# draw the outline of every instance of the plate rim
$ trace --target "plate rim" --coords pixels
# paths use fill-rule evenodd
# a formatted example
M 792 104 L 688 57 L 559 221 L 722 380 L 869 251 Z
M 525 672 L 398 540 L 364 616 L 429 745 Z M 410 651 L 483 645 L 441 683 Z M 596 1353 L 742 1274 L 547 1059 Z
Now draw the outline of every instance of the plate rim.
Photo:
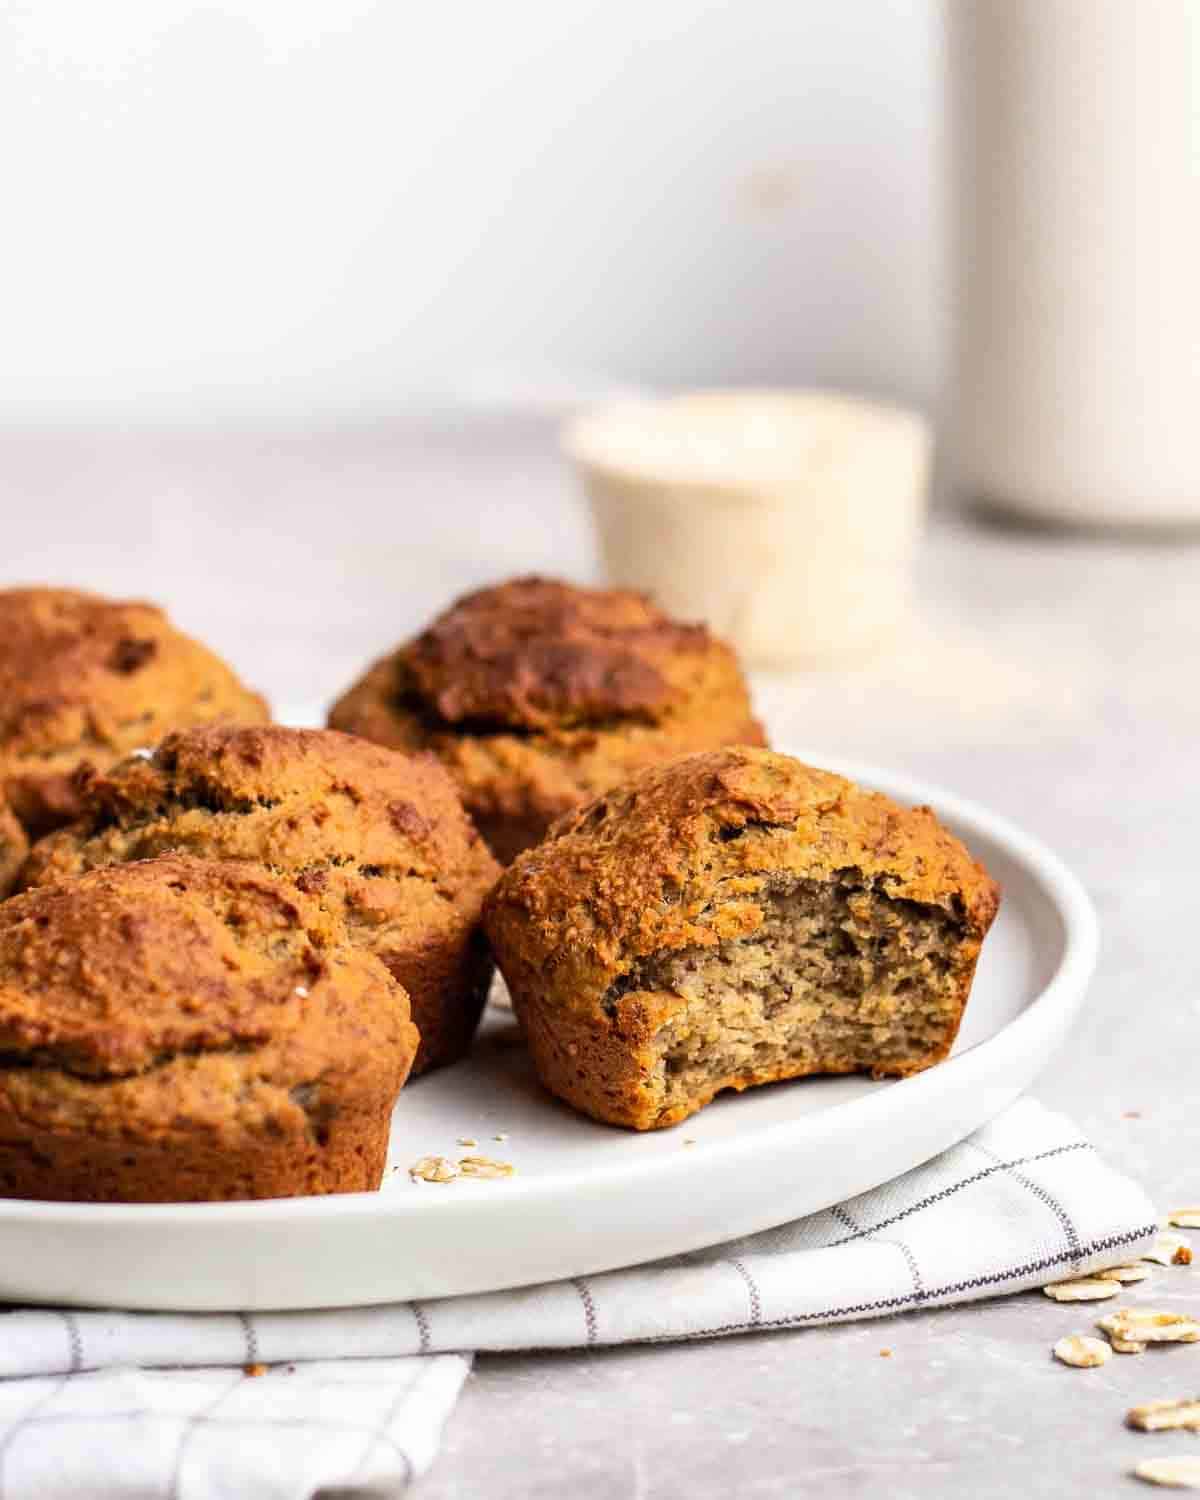
M 887 1089 L 832 1104 L 817 1113 L 769 1123 L 706 1145 L 705 1157 L 717 1170 L 736 1162 L 740 1151 L 761 1152 L 807 1123 L 852 1108 L 864 1115 L 867 1130 L 872 1113 L 891 1111 L 899 1095 L 910 1099 L 948 1070 L 989 1072 L 992 1059 L 1023 1052 L 1040 1032 L 1060 1042 L 1085 999 L 1099 956 L 1099 920 L 1082 881 L 1048 845 L 1003 814 L 922 778 L 839 755 L 777 747 L 809 764 L 824 766 L 908 805 L 928 805 L 963 832 L 967 844 L 978 833 L 1030 872 L 1061 922 L 1063 946 L 1057 967 L 1030 1002 L 998 1031 L 925 1071 L 890 1083 Z M 183 1228 L 200 1224 L 212 1228 L 224 1220 L 233 1228 L 269 1223 L 328 1224 L 336 1219 L 401 1221 L 431 1211 L 450 1221 L 475 1218 L 490 1200 L 476 1193 L 438 1199 L 375 1192 L 208 1203 L 78 1203 L 0 1198 L 0 1225 L 39 1221 L 47 1227 Z M 598 1165 L 588 1170 L 586 1182 L 601 1185 L 671 1175 L 678 1158 L 648 1155 L 645 1159 Z M 506 1180 L 503 1211 L 555 1199 L 567 1177 L 563 1171 Z M 1053 1055 L 1047 1048 L 1034 1075 Z

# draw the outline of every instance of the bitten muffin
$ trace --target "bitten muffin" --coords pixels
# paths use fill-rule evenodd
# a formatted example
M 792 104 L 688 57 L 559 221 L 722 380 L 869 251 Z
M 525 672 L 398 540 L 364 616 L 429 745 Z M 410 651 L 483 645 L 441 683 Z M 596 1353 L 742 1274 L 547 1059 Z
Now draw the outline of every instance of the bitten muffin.
M 460 599 L 419 636 L 376 664 L 331 710 L 332 726 L 399 749 L 431 749 L 451 771 L 468 810 L 498 858 L 506 862 L 539 840 L 556 817 L 645 767 L 690 751 L 736 743 L 763 744 L 736 656 L 701 625 L 675 623 L 637 592 L 585 588 L 528 577 L 483 590 Z
M 0 792 L 0 900 L 8 895 L 16 881 L 18 873 L 28 850 L 28 844 L 24 831 Z
M 0 589 L 0 784 L 19 819 L 33 837 L 76 818 L 80 810 L 71 774 L 85 761 L 104 769 L 136 747 L 154 745 L 168 730 L 222 718 L 261 723 L 270 718 L 266 702 L 241 684 L 227 665 L 203 646 L 174 629 L 161 609 L 147 603 L 119 602 L 65 588 Z
M 133 865 L 97 870 L 72 883 L 28 892 L 0 905 L 0 1196 L 71 1201 L 203 1201 L 349 1192 L 377 1188 L 384 1168 L 391 1111 L 417 1046 L 405 992 L 378 960 L 346 941 L 328 915 L 293 888 L 248 865 L 166 857 Z
M 545 843 L 521 856 L 503 876 L 485 906 L 485 923 L 539 1074 L 548 1088 L 595 1119 L 644 1130 L 673 1124 L 700 1109 L 719 1092 L 809 1074 L 869 1071 L 876 1076 L 911 1074 L 945 1058 L 958 1030 L 982 943 L 998 907 L 998 887 L 927 808 L 908 809 L 837 776 L 769 751 L 733 747 L 657 767 L 556 823 Z
M 481 1014 L 494 967 L 479 925 L 483 898 L 500 871 L 464 811 L 449 776 L 431 756 L 409 757 L 334 731 L 311 731 L 272 726 L 215 726 L 171 734 L 150 756 L 129 758 L 105 773 L 84 770 L 73 787 L 83 812 L 79 822 L 36 843 L 19 878 L 23 887 L 61 882 L 98 866 L 137 861 L 171 851 L 215 859 L 252 861 L 293 882 L 346 928 L 352 943 L 380 957 L 408 992 L 421 1040 L 413 1074 L 453 1060 L 465 1053 Z

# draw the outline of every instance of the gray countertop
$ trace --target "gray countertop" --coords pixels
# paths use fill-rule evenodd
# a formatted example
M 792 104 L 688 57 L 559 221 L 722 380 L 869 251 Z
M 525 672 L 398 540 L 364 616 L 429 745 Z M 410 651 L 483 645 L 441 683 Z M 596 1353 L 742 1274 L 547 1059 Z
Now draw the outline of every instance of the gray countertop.
M 1035 533 L 946 512 L 935 516 L 919 569 L 919 620 L 885 657 L 852 669 L 758 680 L 758 703 L 776 740 L 903 768 L 993 806 L 1036 832 L 1075 865 L 1095 898 L 1104 928 L 1100 973 L 1071 1043 L 1048 1064 L 1035 1093 L 1072 1116 L 1107 1156 L 1143 1181 L 1162 1208 L 1200 1201 L 1198 1102 L 1200 987 L 1189 932 L 1200 923 L 1195 869 L 1200 842 L 1200 544 Z M 1200 1348 L 1114 1361 L 1099 1371 L 1070 1371 L 1050 1359 L 1050 1344 L 1087 1323 L 1036 1294 L 874 1322 L 671 1347 L 479 1358 L 422 1500 L 554 1496 L 708 1500 L 731 1495 L 1066 1496 L 1138 1492 L 1124 1473 L 1148 1443 L 1120 1425 L 1128 1404 L 1200 1388 Z M 486 579 L 524 570 L 595 576 L 589 523 L 539 426 L 445 425 L 322 435 L 0 437 L 1 582 L 56 580 L 160 598 L 283 706 L 323 701 L 454 592 Z M 1170 1303 L 1200 1307 L 1200 1271 L 1171 1273 Z M 1189 1451 L 1193 1438 L 1156 1440 L 1154 1452 Z

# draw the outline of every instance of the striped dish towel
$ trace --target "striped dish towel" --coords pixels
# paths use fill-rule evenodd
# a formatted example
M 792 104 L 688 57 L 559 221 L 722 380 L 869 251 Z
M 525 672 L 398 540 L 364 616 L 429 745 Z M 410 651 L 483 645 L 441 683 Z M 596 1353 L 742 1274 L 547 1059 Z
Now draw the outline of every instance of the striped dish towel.
M 1153 1208 L 1139 1187 L 1105 1164 L 1068 1120 L 1024 1099 L 956 1147 L 891 1183 L 821 1213 L 745 1239 L 636 1268 L 506 1292 L 360 1309 L 275 1314 L 197 1315 L 14 1309 L 0 1315 L 0 1500 L 161 1496 L 184 1500 L 241 1495 L 298 1497 L 329 1489 L 360 1496 L 398 1494 L 430 1465 L 474 1352 L 692 1339 L 873 1317 L 1015 1292 L 1136 1257 L 1151 1245 L 1157 1228 Z

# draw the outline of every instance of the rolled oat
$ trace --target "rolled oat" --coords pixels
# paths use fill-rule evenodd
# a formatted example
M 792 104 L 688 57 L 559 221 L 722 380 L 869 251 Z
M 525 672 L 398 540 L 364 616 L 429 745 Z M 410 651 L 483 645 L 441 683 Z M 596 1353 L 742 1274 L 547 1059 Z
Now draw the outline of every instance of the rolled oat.
M 1120 1285 L 1114 1281 L 1088 1278 L 1056 1283 L 1044 1286 L 1042 1290 L 1044 1294 L 1059 1302 L 1068 1302 L 1102 1300 L 1116 1296 L 1120 1293 Z
M 1080 1335 L 1070 1335 L 1059 1340 L 1053 1347 L 1054 1357 L 1064 1364 L 1080 1368 L 1096 1367 L 1104 1365 L 1112 1357 L 1112 1350 L 1109 1344 L 1095 1337 Z

